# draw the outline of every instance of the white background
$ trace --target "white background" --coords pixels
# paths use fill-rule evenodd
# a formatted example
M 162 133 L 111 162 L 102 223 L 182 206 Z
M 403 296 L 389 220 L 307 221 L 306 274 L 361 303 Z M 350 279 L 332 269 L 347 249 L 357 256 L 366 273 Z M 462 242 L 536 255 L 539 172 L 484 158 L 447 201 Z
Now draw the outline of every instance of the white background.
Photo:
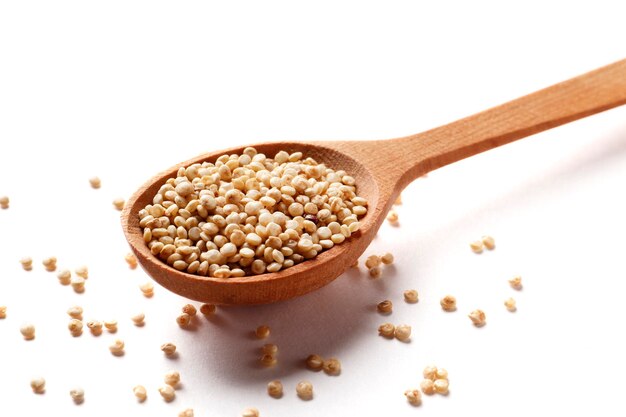
M 411 134 L 446 123 L 625 57 L 626 28 L 618 1 L 430 2 L 298 1 L 181 2 L 125 1 L 3 1 L 0 6 L 0 195 L 11 196 L 11 209 L 0 211 L 0 305 L 8 305 L 8 317 L 0 322 L 0 416 L 62 415 L 67 416 L 174 416 L 186 407 L 194 408 L 197 416 L 236 416 L 247 406 L 259 407 L 262 416 L 379 415 L 411 416 L 569 414 L 624 415 L 624 321 L 626 202 L 626 109 L 618 109 L 549 131 L 442 169 L 410 185 L 399 208 L 400 227 L 384 225 L 366 254 L 392 251 L 397 262 L 376 281 L 353 269 L 322 290 L 294 300 L 268 306 L 220 309 L 213 320 L 199 319 L 195 331 L 180 330 L 174 320 L 186 300 L 157 286 L 153 299 L 145 299 L 136 286 L 150 279 L 139 269 L 130 271 L 123 260 L 127 250 L 112 199 L 128 196 L 154 173 L 197 154 L 229 146 L 270 140 L 381 139 Z M 86 319 L 117 318 L 127 355 L 115 358 L 107 351 L 113 335 L 69 337 L 66 309 L 75 303 L 84 306 Z M 423 367 L 432 363 L 449 369 L 451 395 L 425 398 L 420 409 L 408 405 L 402 392 L 419 384 Z M 40 266 L 44 256 L 57 256 L 60 269 L 88 265 L 90 273 L 85 294 L 77 295 Z M 344 371 L 337 378 L 303 369 L 302 359 L 311 353 L 340 358 Z M 173 403 L 164 403 L 155 390 L 168 369 L 180 370 L 183 386 Z M 411 344 L 379 338 L 376 328 L 384 321 L 413 325 Z M 260 344 L 273 341 L 280 349 L 277 367 L 262 370 L 255 364 Z M 496 237 L 497 250 L 475 256 L 467 243 L 487 233 Z M 297 381 L 312 380 L 316 398 L 307 403 L 294 396 Z M 283 381 L 286 395 L 278 401 L 267 396 L 264 385 L 276 377 Z M 488 325 L 475 329 L 465 315 L 476 307 L 486 310 Z M 457 296 L 459 310 L 444 314 L 437 301 L 447 293 Z M 249 333 L 259 324 L 270 324 L 273 334 L 264 342 L 252 339 Z M 18 328 L 26 320 L 37 325 L 37 339 L 24 342 Z M 46 377 L 46 394 L 33 395 L 28 384 L 32 375 Z M 177 344 L 181 355 L 175 360 L 165 358 L 158 347 L 169 340 Z M 376 314 L 375 303 L 387 298 L 395 303 L 391 317 Z M 86 401 L 74 406 L 67 392 L 76 385 L 86 389 Z M 149 399 L 138 405 L 131 392 L 135 383 L 147 386 Z M 418 289 L 421 302 L 411 306 L 402 301 L 403 289 Z M 34 257 L 34 271 L 25 273 L 17 262 L 23 256 Z M 524 291 L 512 291 L 506 280 L 521 273 Z M 147 325 L 136 329 L 128 317 L 143 310 Z M 502 304 L 510 295 L 518 299 L 518 312 L 509 314 Z M 102 178 L 102 189 L 92 190 L 87 179 L 95 174 Z

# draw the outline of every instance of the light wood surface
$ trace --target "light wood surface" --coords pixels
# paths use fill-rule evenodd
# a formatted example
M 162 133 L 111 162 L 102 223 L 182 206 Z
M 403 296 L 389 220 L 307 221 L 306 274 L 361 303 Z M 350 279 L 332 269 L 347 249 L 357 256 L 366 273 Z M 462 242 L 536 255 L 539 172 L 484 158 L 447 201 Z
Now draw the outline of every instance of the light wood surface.
M 369 211 L 363 219 L 360 231 L 344 242 L 310 260 L 279 272 L 239 278 L 220 279 L 189 274 L 175 270 L 152 255 L 143 240 L 137 212 L 149 203 L 167 178 L 174 176 L 179 167 L 205 161 L 214 161 L 224 153 L 240 153 L 244 147 L 231 148 L 205 154 L 183 162 L 151 178 L 128 201 L 122 213 L 122 226 L 127 239 L 144 270 L 164 287 L 191 299 L 219 304 L 259 304 L 289 299 L 310 292 L 331 282 L 353 264 L 366 249 L 378 230 L 393 202 L 404 187 L 416 178 L 433 170 L 476 154 L 534 134 L 626 103 L 626 60 L 622 60 L 466 118 L 419 134 L 390 140 L 313 142 L 307 143 L 276 142 L 251 145 L 272 158 L 280 149 L 289 152 L 300 151 L 336 169 L 344 169 L 357 180 L 358 194 L 369 201 Z

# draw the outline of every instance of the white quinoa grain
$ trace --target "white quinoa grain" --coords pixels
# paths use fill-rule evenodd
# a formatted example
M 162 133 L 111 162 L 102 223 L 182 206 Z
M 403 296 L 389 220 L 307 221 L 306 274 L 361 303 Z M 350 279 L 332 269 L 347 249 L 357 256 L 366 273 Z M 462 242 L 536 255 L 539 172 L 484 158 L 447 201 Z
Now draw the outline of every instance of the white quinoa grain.
M 120 339 L 115 339 L 114 341 L 109 347 L 110 352 L 115 356 L 120 356 L 124 355 L 124 353 L 125 343 Z
M 386 218 L 389 223 L 394 224 L 394 225 L 398 223 L 399 217 L 397 213 L 394 210 L 390 210 Z
M 276 355 L 278 351 L 278 346 L 275 344 L 264 344 L 261 348 L 261 352 L 265 354 Z
M 75 273 L 76 275 L 85 279 L 88 279 L 88 267 L 86 266 L 81 266 L 75 269 Z
M 81 320 L 77 319 L 70 319 L 69 323 L 68 324 L 68 331 L 69 329 L 71 335 L 75 337 L 82 335 L 83 327 L 83 323 Z
M 455 297 L 450 295 L 446 295 L 440 300 L 440 304 L 443 310 L 447 312 L 451 312 L 456 311 L 456 299 Z
M 113 200 L 112 203 L 115 209 L 120 211 L 123 209 L 125 204 L 125 200 L 122 198 L 117 198 Z
M 444 395 L 448 394 L 449 390 L 449 381 L 446 379 L 436 379 L 433 384 L 435 392 Z
M 379 266 L 382 262 L 380 257 L 376 255 L 371 255 L 369 256 L 368 256 L 365 262 L 365 264 L 366 268 L 371 269 L 371 268 Z
M 314 371 L 319 371 L 323 369 L 324 359 L 320 356 L 316 354 L 312 354 L 307 357 L 305 361 L 306 365 L 307 368 Z
M 444 368 L 437 368 L 436 372 L 435 373 L 435 379 L 448 379 L 448 373 L 446 369 Z
M 274 366 L 277 362 L 277 361 L 276 357 L 272 354 L 264 353 L 259 359 L 260 364 L 265 367 L 270 367 Z
M 7 306 L 1 305 L 0 306 L 0 319 L 2 319 L 6 318 L 6 316 Z
M 76 387 L 78 388 L 71 389 L 69 393 L 71 398 L 76 404 L 80 404 L 84 402 L 84 398 L 85 394 L 84 390 L 82 388 Z
M 274 380 L 270 381 L 267 385 L 267 389 L 268 395 L 274 398 L 281 398 L 283 394 L 283 386 L 280 380 Z
M 470 243 L 470 247 L 473 252 L 478 254 L 483 252 L 483 242 L 479 240 L 478 240 Z
M 423 376 L 425 379 L 429 379 L 433 381 L 436 379 L 437 375 L 437 367 L 433 365 L 429 365 L 424 368 L 423 372 Z
M 415 389 L 405 390 L 404 394 L 407 400 L 411 405 L 416 406 L 420 405 L 422 401 L 421 398 L 421 394 L 419 390 Z
M 49 257 L 44 259 L 43 259 L 42 263 L 44 267 L 48 272 L 52 272 L 56 270 L 57 258 L 55 257 Z
M 165 384 L 166 385 L 161 385 L 158 389 L 159 394 L 161 395 L 164 401 L 169 402 L 173 401 L 176 397 L 176 393 L 173 387 L 169 385 Z
M 260 415 L 259 411 L 255 408 L 247 408 L 242 411 L 241 417 L 259 417 Z
M 431 379 L 425 379 L 421 381 L 420 386 L 421 389 L 423 393 L 427 395 L 431 395 L 435 394 L 436 390 L 435 392 L 434 381 Z
M 187 314 L 192 317 L 196 315 L 197 314 L 197 310 L 196 307 L 191 304 L 187 304 L 182 307 L 182 312 Z
M 25 323 L 20 327 L 20 331 L 23 336 L 24 340 L 31 340 L 35 338 L 35 326 L 29 323 Z
M 418 293 L 415 289 L 410 289 L 403 292 L 404 300 L 408 303 L 417 303 L 418 301 Z
M 25 257 L 20 259 L 20 264 L 21 264 L 23 269 L 27 271 L 33 270 L 32 269 L 32 265 L 33 261 L 31 257 Z
M 512 298 L 507 298 L 509 299 L 505 300 L 504 304 L 508 311 L 512 312 L 516 311 L 517 307 L 516 306 L 516 301 Z
M 377 311 L 382 314 L 387 314 L 391 313 L 393 308 L 393 304 L 392 301 L 388 300 L 384 300 L 377 304 Z
M 411 326 L 405 324 L 401 325 L 395 326 L 394 337 L 400 341 L 405 342 L 409 341 L 411 334 Z
M 268 337 L 270 334 L 270 327 L 266 325 L 260 325 L 255 331 L 255 336 L 260 339 L 264 339 Z
M 73 289 L 76 293 L 83 293 L 85 290 L 85 279 L 79 276 L 74 276 L 76 277 L 72 277 L 70 283 Z
M 313 385 L 308 381 L 302 381 L 297 384 L 296 388 L 296 392 L 299 398 L 303 400 L 311 400 L 313 397 Z
M 132 316 L 131 317 L 132 322 L 133 320 L 134 325 L 140 327 L 144 325 L 145 323 L 145 314 L 143 313 L 138 313 Z
M 167 356 L 171 356 L 175 354 L 176 350 L 176 345 L 172 343 L 166 343 L 161 345 L 161 349 L 165 354 Z
M 143 295 L 148 298 L 152 297 L 154 294 L 154 285 L 149 281 L 146 282 L 139 285 L 139 288 Z
M 144 402 L 147 398 L 147 391 L 145 387 L 141 385 L 135 385 L 137 386 L 133 387 L 133 392 L 135 396 L 139 402 Z
M 191 316 L 188 315 L 190 314 L 185 313 L 181 313 L 176 319 L 177 324 L 181 327 L 188 327 L 191 322 Z
M 392 264 L 394 260 L 394 256 L 390 253 L 385 253 L 380 259 L 383 264 L 388 265 Z
M 117 327 L 118 323 L 117 320 L 111 319 L 104 321 L 104 326 L 110 333 L 114 333 L 117 331 Z
M 92 188 L 97 189 L 99 189 L 101 186 L 101 180 L 97 177 L 91 177 L 89 180 L 89 182 Z
M 339 360 L 335 358 L 331 358 L 323 361 L 323 370 L 326 374 L 331 375 L 339 375 L 341 372 L 341 364 Z
M 521 276 L 516 276 L 510 279 L 509 278 L 509 283 L 512 288 L 517 290 L 521 290 L 523 286 L 522 285 L 522 280 Z
M 486 324 L 486 317 L 485 313 L 481 310 L 477 309 L 477 310 L 472 311 L 468 316 L 472 322 L 476 327 L 480 327 Z
M 177 371 L 169 371 L 165 374 L 164 378 L 164 382 L 168 385 L 172 386 L 174 389 L 179 384 L 180 380 L 180 373 Z
M 187 408 L 179 413 L 178 416 L 179 417 L 194 417 L 194 410 L 190 408 Z
M 82 320 L 83 316 L 83 308 L 79 306 L 72 306 L 67 310 L 67 314 L 72 318 Z
M 8 196 L 0 196 L 0 208 L 4 209 L 8 209 L 9 207 L 9 203 L 10 201 Z
M 63 269 L 57 273 L 57 277 L 61 285 L 69 285 L 71 282 L 71 274 L 70 270 L 66 269 Z
M 86 323 L 87 328 L 88 328 L 93 335 L 98 336 L 102 333 L 103 323 L 99 321 L 95 320 L 91 320 Z
M 380 335 L 387 338 L 393 338 L 395 333 L 395 326 L 391 323 L 385 323 L 381 325 L 378 328 L 379 335 Z
M 46 382 L 44 378 L 42 377 L 36 377 L 31 379 L 30 383 L 31 389 L 32 389 L 34 393 L 41 394 L 45 392 L 45 388 Z
M 200 308 L 200 313 L 204 315 L 205 316 L 209 316 L 214 314 L 216 310 L 216 306 L 212 304 L 202 304 Z
M 133 253 L 127 253 L 124 258 L 128 265 L 130 269 L 134 269 L 138 266 L 138 262 L 137 259 Z
M 492 250 L 495 248 L 495 239 L 491 236 L 483 236 L 481 239 L 482 243 L 487 249 Z
M 375 279 L 378 278 L 382 275 L 382 269 L 380 266 L 377 266 L 370 268 L 369 271 L 368 270 L 370 277 Z

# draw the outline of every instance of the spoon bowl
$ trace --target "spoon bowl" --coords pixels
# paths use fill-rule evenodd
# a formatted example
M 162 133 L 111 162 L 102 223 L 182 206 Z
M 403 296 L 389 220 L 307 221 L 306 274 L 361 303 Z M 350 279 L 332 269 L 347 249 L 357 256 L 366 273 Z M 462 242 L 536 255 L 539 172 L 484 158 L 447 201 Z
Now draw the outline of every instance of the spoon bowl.
M 171 267 L 151 253 L 144 241 L 137 213 L 150 203 L 167 179 L 175 176 L 179 167 L 207 161 L 213 162 L 223 154 L 241 153 L 245 147 L 231 148 L 202 155 L 181 163 L 151 178 L 132 195 L 122 212 L 122 227 L 130 246 L 144 270 L 161 285 L 180 295 L 199 301 L 217 304 L 260 304 L 284 300 L 308 293 L 329 283 L 355 263 L 371 242 L 393 203 L 403 188 L 416 178 L 438 168 L 473 155 L 534 134 L 626 103 L 626 60 L 622 60 L 458 121 L 418 134 L 401 138 L 375 141 L 283 142 L 272 142 L 253 145 L 258 151 L 272 157 L 279 151 L 300 152 L 334 169 L 343 169 L 355 178 L 358 195 L 368 200 L 368 213 L 360 220 L 361 228 L 343 243 L 322 252 L 314 258 L 278 272 L 234 278 L 215 278 L 181 272 Z

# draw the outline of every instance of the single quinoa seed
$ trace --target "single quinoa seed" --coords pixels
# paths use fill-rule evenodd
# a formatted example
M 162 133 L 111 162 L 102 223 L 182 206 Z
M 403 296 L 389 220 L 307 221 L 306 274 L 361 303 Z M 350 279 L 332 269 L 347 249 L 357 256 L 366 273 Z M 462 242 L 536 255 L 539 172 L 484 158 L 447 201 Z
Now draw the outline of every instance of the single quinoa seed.
M 268 395 L 274 398 L 281 398 L 283 394 L 283 386 L 280 380 L 273 380 L 268 383 L 267 388 Z
M 479 240 L 478 240 L 470 243 L 470 247 L 473 252 L 477 254 L 479 254 L 483 252 L 483 242 Z
M 0 306 L 0 319 L 5 319 L 6 317 L 7 306 L 1 305 Z
M 145 387 L 141 385 L 137 385 L 133 388 L 133 392 L 135 396 L 139 402 L 144 402 L 147 398 L 147 391 Z
M 88 267 L 86 266 L 81 266 L 75 269 L 75 274 L 80 277 L 84 278 L 85 280 L 88 279 Z
M 440 300 L 440 304 L 443 310 L 447 312 L 451 312 L 456 311 L 457 306 L 456 305 L 456 299 L 455 297 L 450 295 L 446 295 Z
M 188 327 L 191 322 L 191 317 L 190 315 L 186 313 L 181 313 L 176 319 L 177 324 L 182 328 Z
M 164 401 L 169 402 L 173 401 L 175 399 L 176 395 L 175 389 L 171 386 L 166 384 L 165 385 L 161 385 L 158 389 L 159 394 L 161 395 Z
M 8 209 L 9 207 L 9 203 L 10 201 L 8 196 L 0 196 L 0 208 L 3 209 Z
M 57 258 L 55 257 L 49 257 L 44 259 L 43 259 L 42 263 L 47 272 L 52 272 L 56 270 Z
M 34 325 L 29 323 L 25 323 L 20 327 L 20 331 L 22 335 L 25 340 L 33 340 L 35 337 L 35 327 Z
M 313 385 L 308 381 L 302 381 L 297 384 L 296 388 L 296 392 L 299 398 L 303 400 L 311 400 L 313 397 Z
M 392 210 L 387 214 L 386 218 L 388 222 L 394 225 L 398 223 L 399 217 L 396 211 Z
M 358 196 L 355 179 L 341 170 L 336 171 L 317 161 L 281 151 L 272 158 L 251 149 L 248 153 L 219 156 L 215 162 L 196 163 L 180 169 L 160 187 L 150 203 L 137 213 L 145 242 L 153 254 L 173 268 L 193 274 L 226 279 L 281 271 L 305 260 L 315 258 L 319 253 L 345 241 L 361 229 L 359 219 L 367 214 L 367 200 Z
M 266 325 L 261 325 L 255 330 L 255 334 L 256 338 L 260 339 L 264 339 L 267 338 L 270 334 L 270 327 Z
M 446 369 L 444 368 L 438 368 L 436 372 L 435 373 L 435 379 L 448 379 L 448 373 Z
M 275 344 L 264 344 L 261 348 L 261 352 L 265 354 L 267 354 L 274 355 L 278 353 L 278 346 Z
M 472 322 L 476 327 L 480 327 L 486 324 L 486 318 L 485 314 L 482 310 L 478 309 L 473 311 L 468 315 L 468 316 Z
M 339 375 L 341 372 L 341 364 L 339 360 L 335 358 L 331 358 L 323 361 L 323 370 L 326 374 L 331 375 Z
M 70 285 L 72 276 L 71 271 L 67 269 L 63 269 L 57 273 L 57 277 L 61 285 Z
M 179 417 L 194 417 L 194 410 L 190 408 L 187 408 L 179 413 L 178 416 Z
M 495 247 L 495 239 L 491 236 L 490 236 L 486 235 L 488 236 L 483 236 L 481 239 L 483 245 L 489 250 L 493 250 Z
M 400 193 L 394 202 L 394 205 L 402 205 L 402 194 Z
M 394 256 L 390 253 L 385 253 L 380 259 L 383 264 L 385 265 L 389 265 L 393 263 L 394 261 Z
M 69 323 L 68 324 L 68 331 L 69 329 L 71 335 L 75 337 L 82 335 L 83 329 L 83 323 L 81 320 L 77 319 L 70 319 Z
M 399 325 L 395 327 L 394 335 L 396 339 L 400 340 L 398 341 L 406 342 L 410 340 L 411 332 L 411 326 L 404 324 L 403 325 Z
M 206 304 L 202 304 L 200 308 L 200 313 L 204 315 L 205 316 L 210 316 L 214 314 L 216 310 L 216 306 L 213 304 L 208 304 L 204 303 Z
M 179 384 L 180 380 L 180 375 L 178 371 L 169 371 L 165 374 L 164 378 L 164 382 L 168 385 L 172 386 L 174 389 Z
M 418 301 L 418 293 L 415 289 L 411 289 L 410 290 L 406 290 L 403 294 L 405 302 L 410 303 L 417 303 Z
M 512 312 L 516 311 L 517 307 L 516 306 L 516 301 L 512 298 L 508 298 L 504 303 L 505 306 L 508 311 Z
M 244 409 L 241 415 L 241 417 L 259 417 L 260 415 L 258 409 L 254 408 L 248 408 Z
M 103 324 L 102 322 L 94 320 L 91 320 L 86 323 L 87 327 L 94 336 L 98 336 L 102 334 Z
M 99 177 L 95 176 L 89 179 L 89 182 L 92 188 L 97 189 L 99 189 L 101 186 L 101 181 Z
M 377 266 L 370 268 L 369 271 L 368 270 L 370 277 L 375 279 L 380 278 L 380 277 L 382 274 L 382 269 L 380 266 Z
M 387 338 L 393 338 L 395 333 L 395 326 L 391 323 L 385 323 L 381 325 L 378 328 L 379 335 L 380 335 Z
M 377 311 L 382 314 L 389 314 L 393 311 L 393 306 L 392 301 L 388 300 L 384 300 L 377 304 Z
M 139 327 L 144 326 L 145 322 L 145 314 L 143 313 L 138 313 L 135 315 L 131 316 L 131 320 L 133 321 L 134 325 Z
M 83 316 L 83 308 L 79 306 L 72 306 L 67 310 L 67 314 L 72 318 L 80 320 L 82 320 Z
M 70 284 L 75 292 L 78 293 L 83 293 L 85 290 L 85 281 L 84 277 L 76 276 L 71 278 Z
M 138 261 L 134 254 L 132 253 L 127 253 L 124 258 L 128 265 L 130 269 L 136 269 L 138 265 Z
M 420 388 L 424 394 L 429 395 L 434 395 L 436 391 L 435 392 L 434 381 L 431 379 L 423 379 L 420 384 Z
M 197 310 L 196 307 L 191 304 L 187 304 L 182 307 L 182 312 L 188 314 L 188 315 L 193 317 L 194 316 L 197 314 Z
M 32 389 L 34 393 L 41 394 L 45 392 L 45 388 L 46 382 L 44 378 L 42 377 L 36 377 L 31 379 L 30 383 L 31 389 Z
M 437 367 L 433 365 L 429 365 L 424 368 L 423 372 L 423 376 L 425 379 L 429 379 L 433 381 L 436 379 L 437 373 Z
M 365 262 L 365 264 L 366 268 L 370 269 L 374 267 L 379 266 L 382 262 L 380 257 L 376 255 L 371 255 L 369 256 L 368 256 Z
M 31 257 L 23 257 L 25 258 L 20 259 L 20 263 L 25 271 L 31 271 L 32 269 L 32 265 L 33 261 Z
M 114 333 L 117 331 L 117 327 L 118 323 L 117 320 L 112 319 L 104 321 L 104 327 L 106 328 L 109 333 Z
M 314 354 L 312 354 L 307 357 L 305 361 L 306 365 L 307 368 L 314 371 L 319 371 L 323 369 L 324 360 L 320 355 Z
M 513 289 L 520 290 L 522 289 L 522 280 L 521 276 L 516 276 L 508 280 L 510 285 Z
M 120 339 L 115 339 L 114 341 L 109 347 L 110 352 L 115 356 L 120 356 L 124 355 L 124 353 L 125 343 Z
M 444 395 L 447 395 L 449 391 L 449 381 L 446 379 L 438 379 L 433 382 L 434 389 L 436 393 Z
M 176 352 L 176 345 L 172 343 L 163 343 L 160 348 L 164 353 L 167 356 L 173 356 Z
M 154 294 L 154 285 L 149 281 L 139 285 L 139 288 L 142 293 L 146 298 L 151 298 Z
M 260 362 L 262 366 L 266 367 L 270 367 L 274 366 L 277 362 L 277 361 L 276 357 L 272 354 L 264 353 L 259 359 Z
M 81 388 L 78 387 L 73 389 L 69 392 L 70 396 L 75 403 L 78 404 L 82 404 L 84 401 L 85 391 Z
M 405 390 L 404 394 L 407 400 L 411 405 L 416 406 L 420 405 L 422 401 L 421 398 L 421 394 L 419 390 L 415 389 Z
M 113 205 L 116 210 L 120 211 L 124 208 L 125 202 L 126 201 L 122 198 L 117 198 L 112 201 L 112 203 Z

